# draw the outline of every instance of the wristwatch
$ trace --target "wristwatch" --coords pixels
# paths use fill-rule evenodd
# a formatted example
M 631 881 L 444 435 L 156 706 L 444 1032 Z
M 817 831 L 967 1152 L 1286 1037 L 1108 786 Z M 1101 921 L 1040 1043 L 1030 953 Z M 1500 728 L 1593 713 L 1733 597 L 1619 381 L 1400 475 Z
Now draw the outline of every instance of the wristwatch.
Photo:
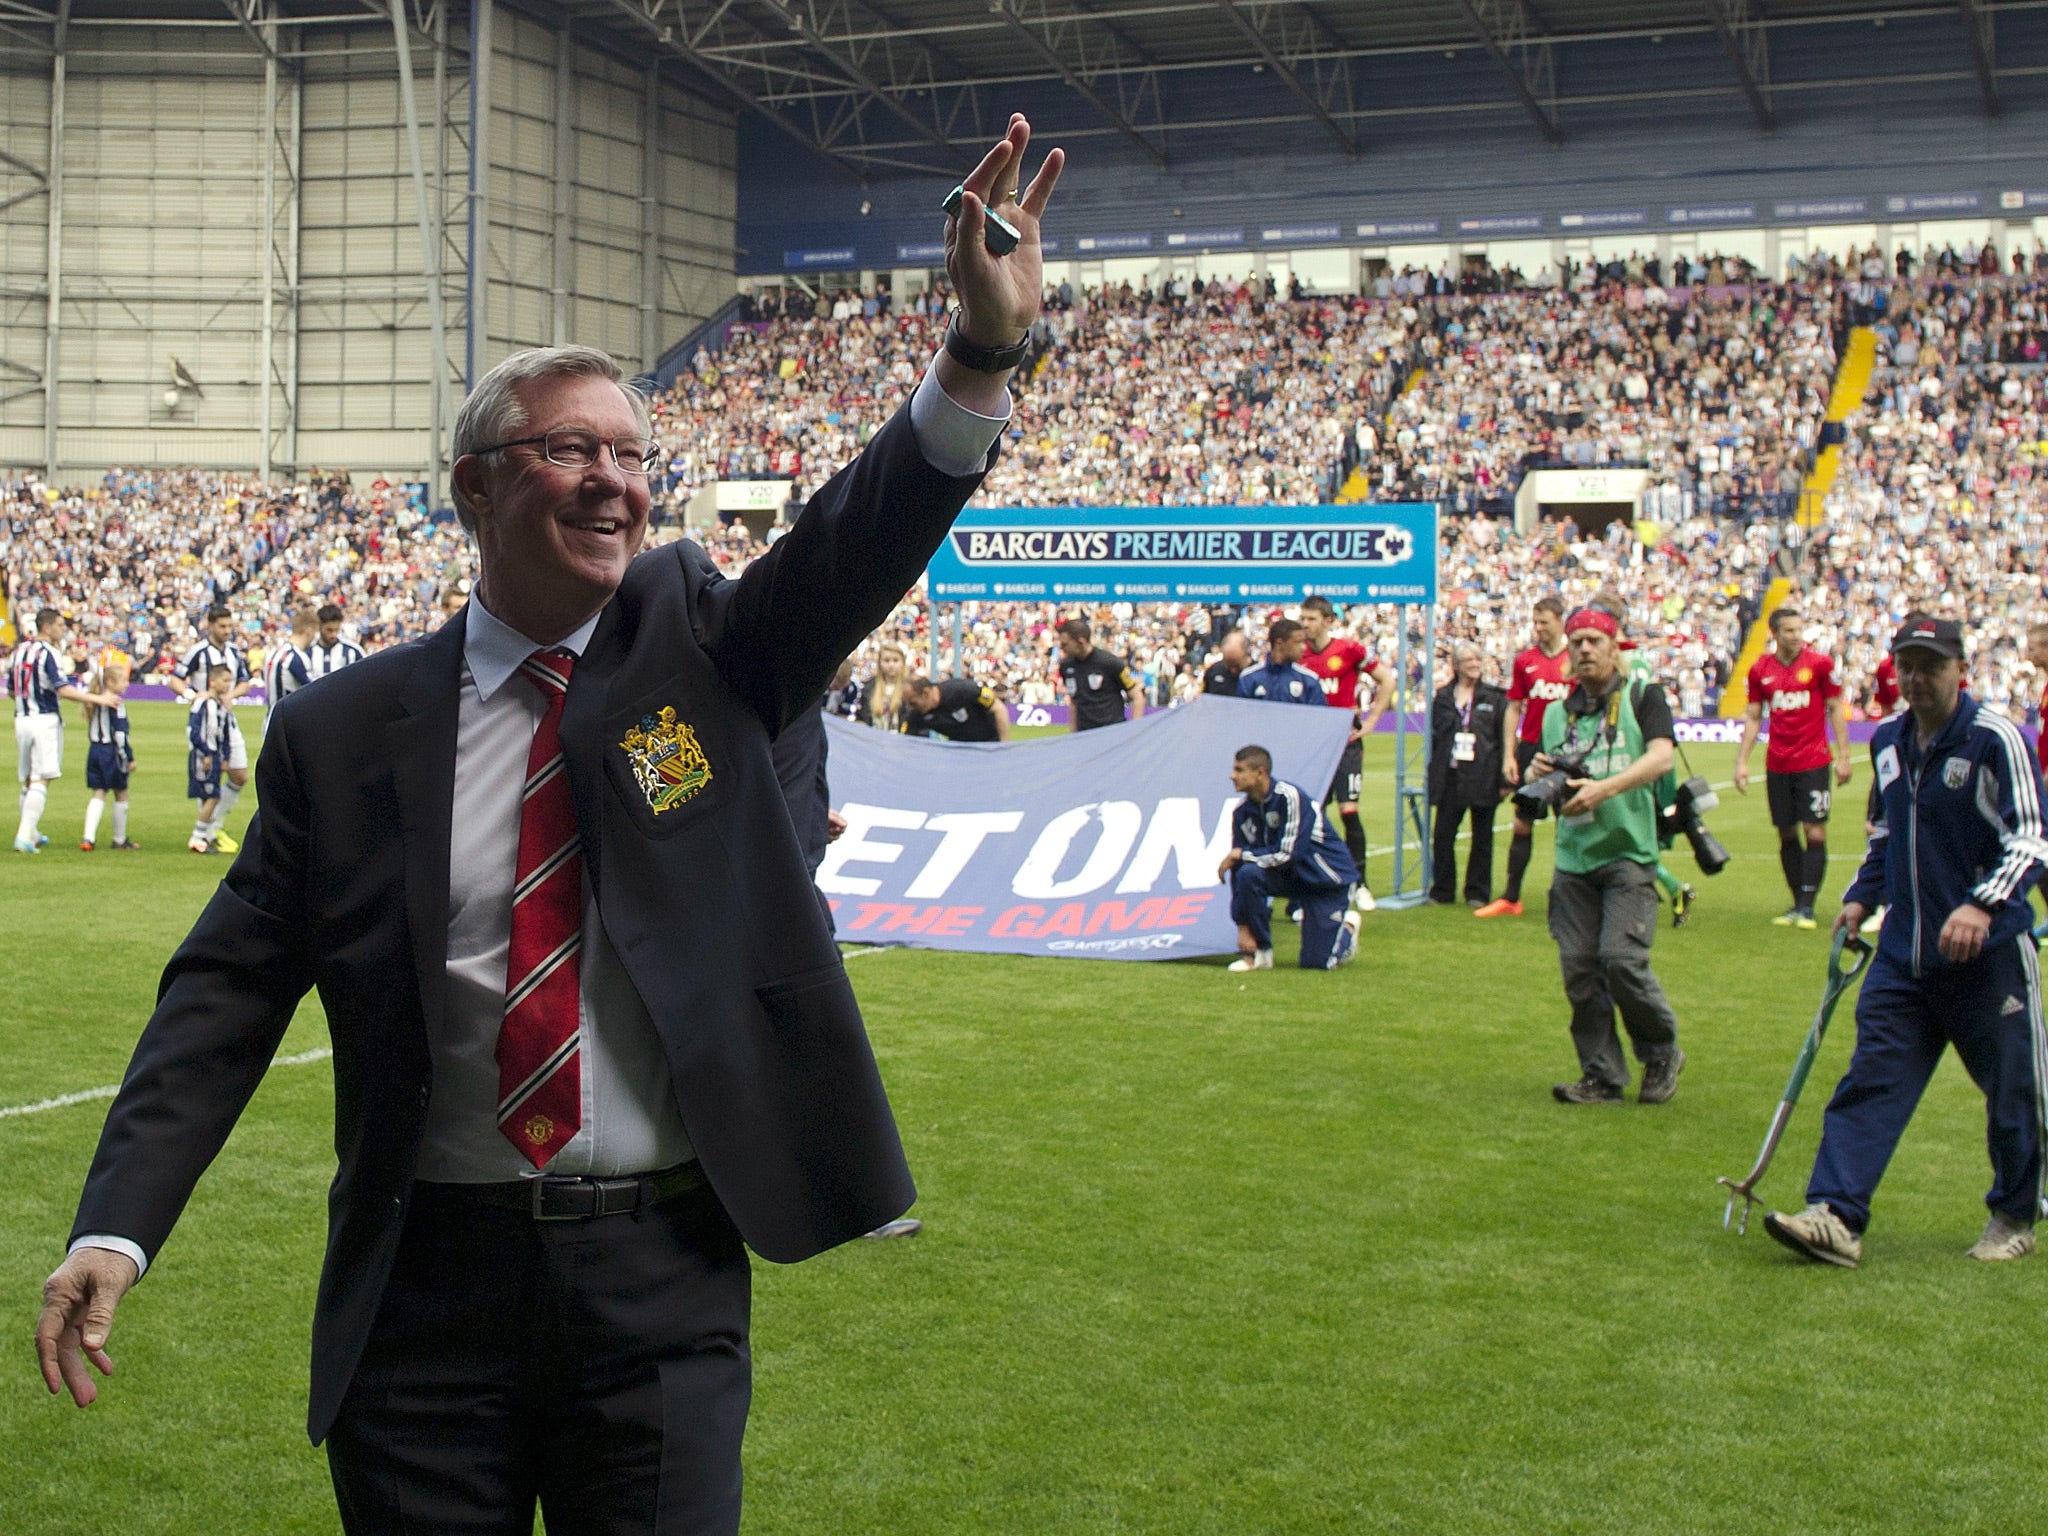
M 960 310 L 952 311 L 944 337 L 944 347 L 947 353 L 963 366 L 974 371 L 992 374 L 1013 370 L 1023 362 L 1029 350 L 1030 340 L 1029 333 L 1010 346 L 992 348 L 980 346 L 965 337 L 959 329 Z

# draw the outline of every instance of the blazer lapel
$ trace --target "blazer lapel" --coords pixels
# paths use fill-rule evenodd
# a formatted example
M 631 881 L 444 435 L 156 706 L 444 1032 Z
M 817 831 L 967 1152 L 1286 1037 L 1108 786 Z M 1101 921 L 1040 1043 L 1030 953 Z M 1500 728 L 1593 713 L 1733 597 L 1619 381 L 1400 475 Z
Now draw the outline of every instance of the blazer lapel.
M 466 610 L 421 643 L 418 657 L 399 699 L 404 714 L 386 727 L 386 741 L 399 808 L 405 863 L 406 913 L 424 1018 L 431 1039 L 442 1026 L 445 1000 L 453 787 Z

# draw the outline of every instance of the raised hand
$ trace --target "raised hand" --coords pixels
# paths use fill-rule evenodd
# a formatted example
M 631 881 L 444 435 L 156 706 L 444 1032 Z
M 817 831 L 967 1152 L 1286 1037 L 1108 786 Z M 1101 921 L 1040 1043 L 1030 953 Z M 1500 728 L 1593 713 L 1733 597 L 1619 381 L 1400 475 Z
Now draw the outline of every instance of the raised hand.
M 1020 189 L 1024 155 L 1032 130 L 1022 113 L 1012 115 L 1006 137 L 993 146 L 963 184 L 965 191 L 958 214 L 948 219 L 945 234 L 947 274 L 961 307 L 960 330 L 967 340 L 984 347 L 1005 347 L 1020 340 L 1038 316 L 1043 278 L 1040 221 L 1064 165 L 1064 152 L 1056 147 L 1047 154 L 1031 184 Z M 1019 246 L 1009 256 L 997 257 L 987 250 L 984 239 L 986 208 L 991 206 L 1019 231 Z

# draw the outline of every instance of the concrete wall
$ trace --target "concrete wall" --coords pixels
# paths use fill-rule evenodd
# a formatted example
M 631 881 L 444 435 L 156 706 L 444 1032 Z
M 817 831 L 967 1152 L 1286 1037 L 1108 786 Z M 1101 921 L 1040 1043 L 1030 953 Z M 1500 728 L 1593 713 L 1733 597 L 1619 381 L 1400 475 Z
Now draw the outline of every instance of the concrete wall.
M 444 334 L 434 335 L 390 23 L 266 29 L 275 65 L 235 25 L 150 28 L 73 23 L 65 39 L 59 197 L 48 192 L 56 60 L 0 37 L 0 199 L 0 295 L 0 465 L 17 472 L 54 465 L 59 482 L 93 478 L 114 462 L 290 470 L 317 465 L 418 476 L 432 461 L 434 353 L 445 355 L 444 437 L 472 364 L 480 371 L 518 347 L 572 339 L 603 347 L 640 370 L 731 294 L 735 181 L 732 113 L 649 76 L 649 67 L 499 4 L 489 6 L 490 61 L 477 338 L 469 339 L 470 32 L 458 11 L 452 35 L 410 34 L 430 221 L 436 228 Z M 52 203 L 58 204 L 56 384 L 46 392 Z M 199 386 L 172 394 L 174 355 Z

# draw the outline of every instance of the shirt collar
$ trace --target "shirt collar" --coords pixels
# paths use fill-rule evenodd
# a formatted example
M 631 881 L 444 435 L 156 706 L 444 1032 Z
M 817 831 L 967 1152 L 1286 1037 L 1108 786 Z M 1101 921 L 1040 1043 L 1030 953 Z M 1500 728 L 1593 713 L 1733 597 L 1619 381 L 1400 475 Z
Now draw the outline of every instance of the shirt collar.
M 552 647 L 543 646 L 526 637 L 490 613 L 474 595 L 469 602 L 465 629 L 464 659 L 480 702 L 487 703 L 529 656 L 540 650 L 563 649 L 580 658 L 601 616 L 601 610 Z

